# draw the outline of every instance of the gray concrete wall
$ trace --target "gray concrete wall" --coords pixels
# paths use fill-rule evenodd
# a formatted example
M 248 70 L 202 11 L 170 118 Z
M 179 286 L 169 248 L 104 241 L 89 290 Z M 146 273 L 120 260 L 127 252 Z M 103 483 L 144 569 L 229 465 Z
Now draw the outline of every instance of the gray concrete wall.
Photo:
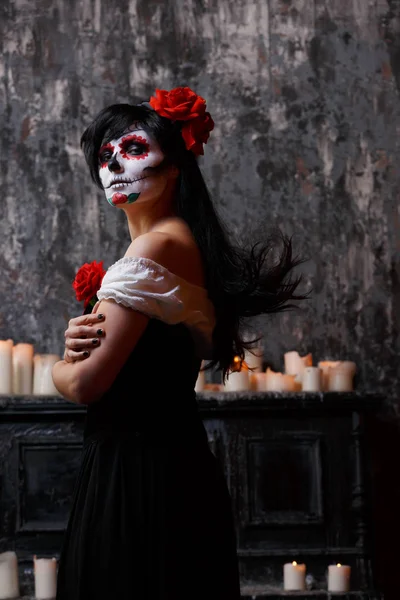
M 283 368 L 283 353 L 293 349 L 313 355 L 315 361 L 332 358 L 354 360 L 359 367 L 358 388 L 386 391 L 394 400 L 398 395 L 400 294 L 399 174 L 400 142 L 400 0 L 122 0 L 112 3 L 101 0 L 2 0 L 0 8 L 0 176 L 2 195 L 0 203 L 0 338 L 33 343 L 37 352 L 63 352 L 63 333 L 69 318 L 81 312 L 70 286 L 77 268 L 85 261 L 103 260 L 106 267 L 123 255 L 129 239 L 123 214 L 111 208 L 90 181 L 79 147 L 80 134 L 98 110 L 110 102 L 146 100 L 156 87 L 167 88 L 187 84 L 205 98 L 216 124 L 201 165 L 217 206 L 233 230 L 239 234 L 256 222 L 267 221 L 293 236 L 295 250 L 311 258 L 302 269 L 314 292 L 300 312 L 277 316 L 255 323 L 265 336 L 265 358 L 274 369 Z

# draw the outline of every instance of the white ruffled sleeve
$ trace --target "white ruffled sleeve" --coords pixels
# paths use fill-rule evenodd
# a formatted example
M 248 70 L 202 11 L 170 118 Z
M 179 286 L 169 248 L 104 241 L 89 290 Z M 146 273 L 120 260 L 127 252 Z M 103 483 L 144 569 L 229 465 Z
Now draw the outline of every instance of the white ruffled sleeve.
M 212 334 L 215 324 L 215 314 L 213 305 L 209 298 L 205 288 L 194 285 L 172 273 L 162 266 L 150 259 L 134 257 L 124 257 L 109 267 L 102 281 L 102 285 L 97 294 L 99 300 L 109 299 L 169 324 L 184 323 L 190 330 L 195 343 L 198 356 L 205 359 L 211 358 Z

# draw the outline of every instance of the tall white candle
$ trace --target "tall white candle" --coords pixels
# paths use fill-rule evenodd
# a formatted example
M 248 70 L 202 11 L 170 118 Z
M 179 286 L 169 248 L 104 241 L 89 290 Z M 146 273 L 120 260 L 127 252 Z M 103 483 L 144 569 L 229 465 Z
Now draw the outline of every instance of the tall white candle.
M 24 343 L 19 343 L 13 346 L 12 358 L 13 368 L 13 394 L 23 394 L 28 395 L 32 394 L 33 374 L 33 360 L 34 348 L 32 344 Z
M 34 367 L 33 372 L 33 395 L 60 395 L 54 384 L 52 376 L 52 368 L 55 363 L 61 359 L 57 354 L 35 354 L 33 358 Z
M 328 570 L 328 591 L 337 592 L 346 592 L 350 590 L 350 585 L 351 567 L 347 565 L 342 565 L 339 563 L 336 565 L 329 565 Z
M 0 340 L 0 394 L 12 394 L 12 356 L 13 340 L 10 339 L 6 340 Z
M 0 599 L 11 599 L 20 597 L 18 570 L 18 560 L 15 552 L 9 551 L 0 554 Z
M 305 582 L 306 564 L 298 564 L 294 561 L 295 562 L 284 564 L 284 591 L 301 591 L 305 590 Z
M 55 558 L 48 559 L 48 558 L 38 558 L 34 555 L 34 568 L 35 590 L 35 599 L 40 600 L 51 600 L 56 597 L 57 579 L 57 562 Z

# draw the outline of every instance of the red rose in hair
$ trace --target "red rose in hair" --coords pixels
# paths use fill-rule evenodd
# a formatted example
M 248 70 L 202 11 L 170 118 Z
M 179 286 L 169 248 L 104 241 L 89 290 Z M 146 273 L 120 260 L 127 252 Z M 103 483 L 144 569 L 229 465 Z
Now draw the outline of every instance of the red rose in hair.
M 150 98 L 149 103 L 154 110 L 161 116 L 166 117 L 172 120 L 180 120 L 184 121 L 198 117 L 205 114 L 206 108 L 206 101 L 194 92 L 188 87 L 178 87 L 169 91 L 156 89 L 155 95 Z
M 196 156 L 204 154 L 203 148 L 203 144 L 207 143 L 210 131 L 214 128 L 214 123 L 209 112 L 206 112 L 206 101 L 200 96 L 195 93 L 188 87 L 178 87 L 169 91 L 156 89 L 155 95 L 150 98 L 149 103 L 154 110 L 161 116 L 168 118 L 174 121 L 183 121 L 182 134 L 187 150 L 192 151 Z
M 92 262 L 83 264 L 78 270 L 72 285 L 75 291 L 77 301 L 84 301 L 84 311 L 89 305 L 92 309 L 97 301 L 97 293 L 101 286 L 102 280 L 106 272 L 103 267 L 103 261 L 99 262 L 94 261 Z
M 187 149 L 192 151 L 196 155 L 204 155 L 203 144 L 207 143 L 210 133 L 214 127 L 214 123 L 210 113 L 206 112 L 204 116 L 192 120 L 184 124 L 182 128 L 182 135 Z

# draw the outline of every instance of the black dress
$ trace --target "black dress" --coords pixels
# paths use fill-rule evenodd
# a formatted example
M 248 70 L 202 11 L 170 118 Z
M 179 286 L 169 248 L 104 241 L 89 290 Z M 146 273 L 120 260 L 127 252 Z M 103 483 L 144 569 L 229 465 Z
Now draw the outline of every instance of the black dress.
M 58 570 L 57 600 L 239 600 L 240 593 L 235 534 L 230 498 L 223 472 L 209 447 L 206 432 L 199 414 L 194 389 L 200 363 L 195 354 L 193 340 L 185 324 L 169 325 L 153 317 L 149 322 L 145 332 L 112 386 L 100 401 L 88 406 L 83 457 Z

